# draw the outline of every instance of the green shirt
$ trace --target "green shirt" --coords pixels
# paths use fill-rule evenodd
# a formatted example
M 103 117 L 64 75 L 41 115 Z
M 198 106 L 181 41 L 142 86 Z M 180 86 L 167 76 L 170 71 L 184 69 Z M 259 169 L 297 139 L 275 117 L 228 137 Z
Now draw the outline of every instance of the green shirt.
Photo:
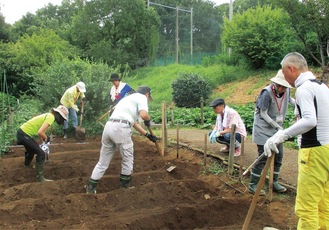
M 51 126 L 55 120 L 55 116 L 51 113 L 45 113 L 34 117 L 20 126 L 21 130 L 28 135 L 32 137 L 38 134 L 38 131 L 43 124 L 46 123 L 50 125 L 48 126 Z

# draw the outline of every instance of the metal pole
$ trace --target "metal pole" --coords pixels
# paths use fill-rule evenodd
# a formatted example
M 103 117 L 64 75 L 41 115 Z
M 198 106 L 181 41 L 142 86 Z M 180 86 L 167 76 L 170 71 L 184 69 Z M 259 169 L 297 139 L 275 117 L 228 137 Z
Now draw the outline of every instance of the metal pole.
M 190 31 L 190 37 L 191 35 L 190 41 L 191 39 L 190 44 L 191 64 L 193 64 L 193 7 L 191 7 L 191 18 L 190 22 L 191 20 Z
M 233 17 L 233 0 L 230 0 L 229 11 L 229 20 L 231 21 Z M 230 46 L 228 52 L 229 56 L 231 56 L 232 50 L 232 49 Z
M 176 10 L 176 64 L 178 64 L 178 48 L 179 36 L 178 21 L 178 16 L 179 8 L 177 5 Z

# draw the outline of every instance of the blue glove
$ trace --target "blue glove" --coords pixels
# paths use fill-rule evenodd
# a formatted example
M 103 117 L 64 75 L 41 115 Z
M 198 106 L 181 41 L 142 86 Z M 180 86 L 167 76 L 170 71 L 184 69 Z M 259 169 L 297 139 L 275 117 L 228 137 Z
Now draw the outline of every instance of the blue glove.
M 217 131 L 215 130 L 213 130 L 209 136 L 209 142 L 212 143 L 216 143 L 216 138 L 217 136 L 216 135 Z

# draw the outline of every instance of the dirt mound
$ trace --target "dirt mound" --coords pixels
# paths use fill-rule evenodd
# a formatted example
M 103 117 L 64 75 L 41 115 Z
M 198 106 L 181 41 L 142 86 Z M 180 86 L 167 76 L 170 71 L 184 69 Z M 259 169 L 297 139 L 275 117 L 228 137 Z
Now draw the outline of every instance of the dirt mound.
M 182 147 L 179 151 L 180 158 L 176 159 L 176 148 L 167 148 L 164 162 L 160 157 L 153 143 L 142 137 L 134 136 L 135 150 L 135 160 L 132 187 L 128 189 L 122 189 L 119 185 L 119 178 L 121 163 L 120 155 L 116 154 L 109 168 L 97 187 L 97 194 L 89 195 L 85 193 L 85 185 L 98 159 L 100 146 L 100 139 L 88 139 L 83 143 L 78 143 L 67 141 L 51 145 L 50 149 L 51 153 L 49 161 L 45 164 L 45 177 L 55 180 L 53 182 L 41 183 L 34 182 L 35 176 L 35 169 L 23 167 L 24 148 L 13 148 L 11 152 L 5 155 L 2 160 L 0 187 L 0 229 L 7 229 L 11 228 L 18 229 L 241 229 L 253 197 L 246 192 L 246 187 L 233 177 L 229 177 L 224 173 L 217 175 L 206 175 L 201 158 L 197 153 Z M 296 220 L 293 213 L 293 198 L 289 196 L 275 196 L 273 202 L 269 205 L 260 200 L 251 221 L 252 229 L 261 229 L 266 226 L 271 226 L 281 229 L 294 229 L 296 225 Z M 168 173 L 166 169 L 171 165 L 176 165 L 175 169 Z

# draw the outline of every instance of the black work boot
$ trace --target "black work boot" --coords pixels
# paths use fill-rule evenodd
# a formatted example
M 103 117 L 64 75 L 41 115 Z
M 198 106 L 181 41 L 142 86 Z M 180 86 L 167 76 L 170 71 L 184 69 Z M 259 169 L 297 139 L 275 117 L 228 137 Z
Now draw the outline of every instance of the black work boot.
M 131 183 L 131 175 L 128 175 L 120 174 L 120 184 L 121 186 L 119 187 L 124 188 L 129 188 Z
M 42 162 L 36 162 L 36 175 L 37 173 L 36 177 L 36 181 L 39 182 L 47 182 L 52 181 L 54 180 L 46 179 L 44 178 L 43 171 L 44 165 L 44 161 Z
M 287 191 L 287 189 L 278 182 L 279 174 L 275 174 L 274 172 L 273 179 L 273 189 L 274 191 L 279 193 L 283 193 Z
M 89 194 L 96 194 L 96 188 L 99 181 L 100 180 L 95 180 L 90 178 L 88 181 L 88 183 L 86 187 L 86 193 Z
M 251 172 L 249 185 L 248 188 L 248 192 L 252 194 L 255 194 L 257 189 L 260 178 L 260 172 L 258 175 L 259 170 L 254 170 L 254 168 Z M 259 195 L 262 196 L 266 195 L 265 191 L 262 189 L 261 188 Z
M 33 155 L 32 157 L 30 156 L 29 156 L 28 152 L 25 152 L 25 156 L 24 165 L 25 167 L 29 167 L 32 165 L 30 165 L 33 159 Z

